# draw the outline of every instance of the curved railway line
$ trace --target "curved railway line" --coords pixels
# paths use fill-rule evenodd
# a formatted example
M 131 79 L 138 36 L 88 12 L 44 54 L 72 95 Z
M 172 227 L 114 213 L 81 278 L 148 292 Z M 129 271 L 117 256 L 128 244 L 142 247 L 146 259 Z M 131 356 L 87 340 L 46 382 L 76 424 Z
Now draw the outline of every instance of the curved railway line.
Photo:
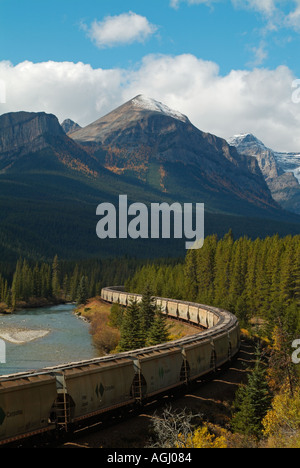
M 186 386 L 200 378 L 210 374 L 231 361 L 240 350 L 240 330 L 237 318 L 225 310 L 190 302 L 156 297 L 155 302 L 168 317 L 184 321 L 201 328 L 201 332 L 178 340 L 155 346 L 84 361 L 65 364 L 36 371 L 32 371 L 0 377 L 0 447 L 35 436 L 56 437 L 66 432 L 71 432 L 87 421 L 109 416 L 113 412 L 139 407 L 155 398 Z M 130 301 L 141 301 L 141 295 L 124 292 L 122 287 L 102 288 L 101 295 L 103 301 L 127 306 Z

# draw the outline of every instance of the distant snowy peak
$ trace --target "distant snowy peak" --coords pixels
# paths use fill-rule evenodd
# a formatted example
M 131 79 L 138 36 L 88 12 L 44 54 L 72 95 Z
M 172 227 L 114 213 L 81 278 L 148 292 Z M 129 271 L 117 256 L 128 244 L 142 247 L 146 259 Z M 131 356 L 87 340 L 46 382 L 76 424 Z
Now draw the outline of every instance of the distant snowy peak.
M 278 175 L 280 175 L 280 171 L 293 173 L 300 185 L 300 154 L 296 153 L 282 153 L 276 152 L 264 145 L 260 140 L 250 133 L 235 135 L 227 140 L 231 146 L 235 146 L 240 153 L 244 153 L 250 155 L 252 154 L 257 157 L 263 174 L 267 177 L 272 177 L 276 176 L 276 170 Z M 268 165 L 266 165 L 266 157 L 268 160 Z
M 254 146 L 254 145 L 260 148 L 265 150 L 268 149 L 263 143 L 262 141 L 261 141 L 252 134 L 251 133 L 247 133 L 245 134 L 241 134 L 235 135 L 232 137 L 228 139 L 228 143 L 232 146 L 239 147 L 243 146 L 248 147 Z
M 269 179 L 273 179 L 278 177 L 283 174 L 283 171 L 278 164 L 275 158 L 275 156 L 271 149 L 267 148 L 263 143 L 252 134 L 242 134 L 240 135 L 236 135 L 228 140 L 228 141 L 231 146 L 235 146 L 239 153 L 244 154 L 256 157 L 260 168 L 267 182 Z
M 148 97 L 144 95 L 139 95 L 131 101 L 135 106 L 149 111 L 158 112 L 169 116 L 186 123 L 189 122 L 188 117 L 177 111 L 170 108 L 166 105 L 160 102 Z
M 294 175 L 298 180 L 299 184 L 300 184 L 300 154 L 298 153 L 281 153 L 275 152 L 275 157 L 278 163 L 282 168 L 285 172 L 292 172 Z

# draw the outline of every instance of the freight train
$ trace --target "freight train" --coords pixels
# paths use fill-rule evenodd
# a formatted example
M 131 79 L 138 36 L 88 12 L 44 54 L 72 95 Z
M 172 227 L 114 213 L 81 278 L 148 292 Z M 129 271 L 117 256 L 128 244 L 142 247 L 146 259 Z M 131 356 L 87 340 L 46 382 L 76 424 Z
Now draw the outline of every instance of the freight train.
M 39 370 L 0 377 L 0 446 L 37 435 L 61 434 L 61 431 L 70 431 L 94 417 L 99 418 L 109 415 L 113 412 L 135 407 L 161 395 L 175 391 L 202 377 L 215 371 L 233 359 L 240 349 L 240 330 L 237 318 L 227 311 L 195 303 L 156 297 L 155 302 L 168 317 L 185 321 L 198 327 L 194 335 L 159 345 L 79 362 L 75 362 Z M 124 292 L 123 287 L 109 287 L 101 289 L 101 298 L 108 303 L 117 303 L 125 307 L 132 301 L 141 301 L 141 295 Z

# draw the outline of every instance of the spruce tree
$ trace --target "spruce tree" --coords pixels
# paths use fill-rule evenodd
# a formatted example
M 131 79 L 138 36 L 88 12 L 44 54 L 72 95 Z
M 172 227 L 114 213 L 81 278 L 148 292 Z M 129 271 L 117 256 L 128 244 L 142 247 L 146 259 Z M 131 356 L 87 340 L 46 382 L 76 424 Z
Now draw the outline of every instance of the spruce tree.
M 16 302 L 21 299 L 22 299 L 22 271 L 21 260 L 18 260 L 15 272 L 13 276 L 12 287 L 12 294 L 13 308 L 15 308 Z
M 122 325 L 124 313 L 124 309 L 120 304 L 114 303 L 111 307 L 110 311 L 109 324 L 111 327 L 120 329 Z
M 78 288 L 80 280 L 80 277 L 78 265 L 76 263 L 70 282 L 70 297 L 72 301 L 76 300 Z
M 236 397 L 234 405 L 236 411 L 232 420 L 232 427 L 234 431 L 241 434 L 255 437 L 259 439 L 262 435 L 262 421 L 271 405 L 271 396 L 268 384 L 266 378 L 266 369 L 262 362 L 257 350 L 257 358 L 254 369 L 249 375 L 247 385 L 240 387 L 236 394 Z
M 87 303 L 88 295 L 87 289 L 86 278 L 85 276 L 82 276 L 80 282 L 77 295 L 77 303 L 80 304 L 84 305 Z
M 121 336 L 118 347 L 118 351 L 123 352 L 127 351 L 141 348 L 145 346 L 145 337 L 142 328 L 140 308 L 137 301 L 131 301 L 125 311 L 121 328 Z
M 60 290 L 59 271 L 59 266 L 57 254 L 54 258 L 52 266 L 52 295 L 55 297 L 59 297 L 60 295 Z
M 224 236 L 223 240 L 219 241 L 216 251 L 215 273 L 214 288 L 215 292 L 214 305 L 226 308 L 230 306 L 229 301 L 228 294 L 230 283 L 230 269 L 232 257 L 232 253 L 234 240 L 230 230 L 229 233 Z
M 154 320 L 151 327 L 150 328 L 147 336 L 146 345 L 148 346 L 152 346 L 167 342 L 168 340 L 169 333 L 168 332 L 168 328 L 167 324 L 166 317 L 162 312 L 161 309 L 157 309 Z
M 140 304 L 141 322 L 143 328 L 146 334 L 153 322 L 155 316 L 155 312 L 156 308 L 155 303 L 150 286 L 147 284 L 142 295 L 142 300 Z
M 11 290 L 9 290 L 7 296 L 6 303 L 8 308 L 11 308 L 13 305 L 12 294 Z
M 197 250 L 190 249 L 187 254 L 184 268 L 185 280 L 184 288 L 186 297 L 189 297 L 190 301 L 195 301 L 198 295 L 198 291 L 197 270 Z
M 197 300 L 202 303 L 209 304 L 213 303 L 214 293 L 214 285 L 215 263 L 215 254 L 218 240 L 216 235 L 212 235 L 214 236 L 209 236 L 205 239 L 203 248 L 197 251 L 196 256 L 197 279 L 198 285 L 198 293 Z

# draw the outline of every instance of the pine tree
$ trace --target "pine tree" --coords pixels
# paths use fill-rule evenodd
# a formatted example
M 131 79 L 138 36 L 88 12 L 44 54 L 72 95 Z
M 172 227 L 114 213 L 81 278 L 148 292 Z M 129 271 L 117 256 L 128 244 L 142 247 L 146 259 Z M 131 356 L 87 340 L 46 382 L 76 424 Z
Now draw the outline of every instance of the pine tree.
M 77 296 L 77 303 L 80 304 L 84 305 L 87 303 L 88 295 L 87 289 L 86 278 L 85 276 L 82 276 L 80 281 Z
M 195 301 L 198 295 L 198 291 L 197 270 L 197 251 L 192 249 L 188 251 L 186 258 L 184 270 L 185 278 L 185 283 L 184 288 L 185 292 L 185 296 L 189 298 L 190 301 Z
M 283 304 L 287 306 L 291 304 L 295 291 L 295 287 L 296 273 L 294 269 L 295 267 L 294 248 L 290 235 L 287 239 L 286 249 L 281 258 L 281 264 L 280 281 L 279 288 L 280 298 Z
M 10 289 L 7 294 L 7 296 L 6 303 L 8 308 L 11 308 L 13 305 L 12 293 Z
M 121 336 L 118 347 L 118 351 L 122 352 L 141 348 L 145 346 L 145 337 L 142 328 L 140 308 L 136 301 L 131 301 L 126 309 L 123 320 L 121 328 Z
M 60 295 L 60 290 L 59 271 L 59 266 L 57 254 L 54 258 L 52 266 L 52 295 L 55 297 L 59 297 Z
M 294 390 L 299 380 L 298 369 L 292 361 L 291 349 L 292 349 L 293 336 L 289 330 L 288 317 L 285 321 L 284 326 L 282 325 L 280 317 L 276 322 L 272 335 L 272 347 L 269 360 L 269 379 L 272 385 L 273 391 L 278 391 L 284 385 L 289 388 L 291 394 L 293 394 Z M 299 322 L 299 312 L 295 308 L 296 315 L 293 314 L 292 321 Z M 296 332 L 295 328 L 292 332 Z
M 257 358 L 254 369 L 248 377 L 248 381 L 247 385 L 240 387 L 236 394 L 236 397 L 234 405 L 236 411 L 232 420 L 232 427 L 234 431 L 241 434 L 255 437 L 259 439 L 262 435 L 262 421 L 270 407 L 271 403 L 271 396 L 268 384 L 266 378 L 266 368 L 262 363 L 258 351 L 257 354 Z
M 33 295 L 33 283 L 32 272 L 26 260 L 23 261 L 23 262 L 21 274 L 21 281 L 22 299 L 26 301 Z
M 67 274 L 65 274 L 63 281 L 63 288 L 64 298 L 67 300 L 69 300 L 70 296 L 69 298 L 69 279 Z
M 214 288 L 215 294 L 214 303 L 217 307 L 221 307 L 228 308 L 230 304 L 229 303 L 228 293 L 230 284 L 230 268 L 232 256 L 233 245 L 234 241 L 233 240 L 232 233 L 231 231 L 223 237 L 225 238 L 219 242 L 216 251 L 215 276 L 214 284 Z
M 36 297 L 41 297 L 41 285 L 40 272 L 38 264 L 36 264 L 33 271 L 33 296 Z
M 111 327 L 120 329 L 122 325 L 124 313 L 124 309 L 120 304 L 114 303 L 111 307 L 110 311 L 109 324 Z
M 196 256 L 197 273 L 198 293 L 197 300 L 202 303 L 209 304 L 213 303 L 214 293 L 214 285 L 215 263 L 215 256 L 217 245 L 217 236 L 213 235 L 206 238 L 203 247 L 197 251 Z
M 79 277 L 80 277 L 79 272 L 79 268 L 77 264 L 76 263 L 70 282 L 70 297 L 72 301 L 75 301 L 76 299 L 79 283 L 80 282 Z
M 160 309 L 157 309 L 154 320 L 151 327 L 150 328 L 147 336 L 146 345 L 148 346 L 152 346 L 167 342 L 168 340 L 169 333 L 168 332 L 168 328 L 167 324 L 166 317 L 162 312 Z
M 12 287 L 12 305 L 14 309 L 18 300 L 22 299 L 22 271 L 21 260 L 18 260 L 15 272 L 13 276 Z
M 294 281 L 295 279 L 294 288 L 294 294 L 295 300 L 299 308 L 300 306 L 300 236 L 298 236 L 294 239 L 295 247 L 294 266 L 295 276 Z
M 156 308 L 151 288 L 150 288 L 149 284 L 147 284 L 144 289 L 142 296 L 142 300 L 140 304 L 140 310 L 141 316 L 142 326 L 146 334 L 153 322 L 155 316 L 155 312 Z

